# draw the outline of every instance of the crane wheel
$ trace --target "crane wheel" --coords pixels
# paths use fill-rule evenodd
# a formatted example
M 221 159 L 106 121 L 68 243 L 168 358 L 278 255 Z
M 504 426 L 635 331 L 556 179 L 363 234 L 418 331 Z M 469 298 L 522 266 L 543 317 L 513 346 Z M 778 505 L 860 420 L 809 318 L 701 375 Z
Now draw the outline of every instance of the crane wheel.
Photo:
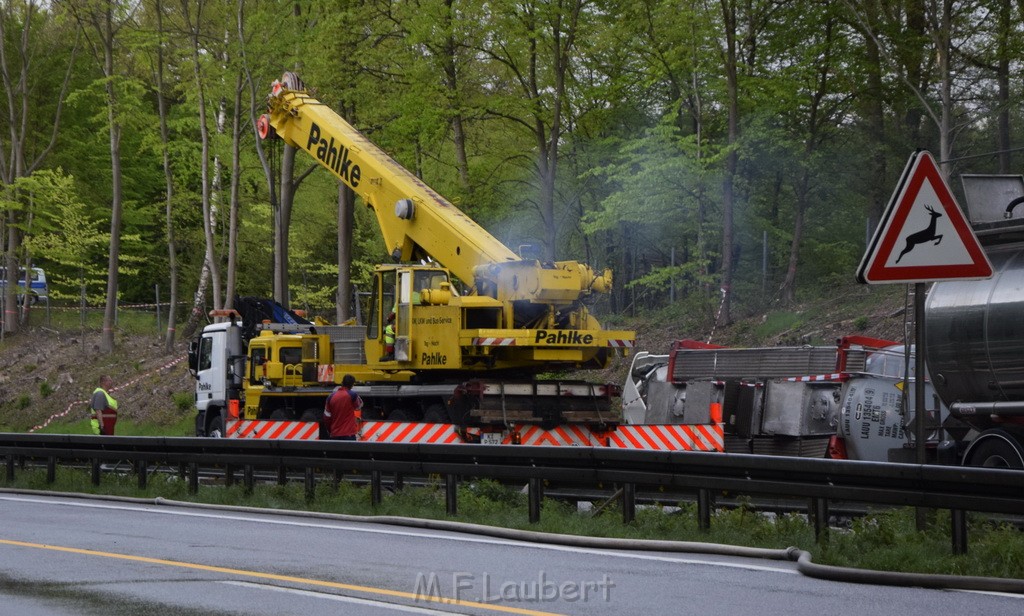
M 266 140 L 276 136 L 276 132 L 272 125 L 271 126 L 269 115 L 263 113 L 257 120 L 257 132 L 261 140 Z

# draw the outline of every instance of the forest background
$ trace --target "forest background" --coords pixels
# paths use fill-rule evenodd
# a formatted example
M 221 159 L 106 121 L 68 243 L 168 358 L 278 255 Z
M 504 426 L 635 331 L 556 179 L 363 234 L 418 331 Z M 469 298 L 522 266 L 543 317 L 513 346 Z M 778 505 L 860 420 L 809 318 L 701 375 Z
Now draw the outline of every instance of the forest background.
M 947 175 L 1018 172 L 1013 156 L 1022 131 L 1020 104 L 1024 2 L 927 0 L 290 0 L 0 0 L 0 245 L 9 277 L 26 265 L 45 268 L 54 306 L 96 306 L 104 311 L 100 351 L 114 350 L 117 304 L 152 303 L 158 286 L 172 310 L 163 339 L 167 349 L 197 326 L 210 308 L 229 307 L 235 294 L 267 297 L 341 321 L 354 314 L 353 289 L 366 289 L 373 264 L 389 260 L 371 213 L 312 159 L 298 155 L 293 169 L 280 142 L 260 142 L 254 128 L 273 81 L 285 70 L 297 71 L 318 97 L 503 242 L 529 258 L 581 260 L 616 272 L 615 291 L 594 310 L 609 320 L 668 306 L 704 318 L 709 329 L 770 305 L 827 295 L 848 282 L 911 151 L 931 149 Z M 16 334 L 24 320 L 13 282 L 5 286 L 3 333 Z

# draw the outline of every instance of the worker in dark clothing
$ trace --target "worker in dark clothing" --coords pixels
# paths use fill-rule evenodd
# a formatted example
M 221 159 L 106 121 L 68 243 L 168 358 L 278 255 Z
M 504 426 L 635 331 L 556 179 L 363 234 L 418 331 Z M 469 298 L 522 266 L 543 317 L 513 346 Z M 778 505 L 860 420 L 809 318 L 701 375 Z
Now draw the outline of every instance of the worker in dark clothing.
M 326 401 L 323 419 L 328 438 L 332 440 L 357 440 L 358 426 L 357 419 L 363 404 L 362 399 L 352 390 L 355 380 L 352 375 L 346 374 L 343 378 L 341 385 L 334 390 Z
M 97 435 L 113 435 L 117 418 L 118 402 L 110 395 L 109 390 L 112 385 L 112 378 L 106 374 L 100 377 L 99 385 L 94 391 L 90 403 L 92 432 Z

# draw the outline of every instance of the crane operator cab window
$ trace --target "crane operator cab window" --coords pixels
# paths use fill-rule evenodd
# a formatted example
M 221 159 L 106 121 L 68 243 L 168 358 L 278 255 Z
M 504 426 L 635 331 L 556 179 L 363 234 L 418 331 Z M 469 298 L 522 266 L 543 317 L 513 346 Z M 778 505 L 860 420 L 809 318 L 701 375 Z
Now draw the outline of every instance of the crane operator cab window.
M 367 328 L 367 339 L 377 339 L 381 337 L 384 324 L 390 311 L 393 311 L 396 301 L 395 291 L 397 274 L 393 272 L 380 272 L 374 279 L 373 291 L 371 296 L 372 302 L 369 313 L 369 320 Z
M 412 304 L 418 304 L 423 303 L 422 296 L 422 291 L 427 290 L 438 290 L 442 288 L 442 283 L 447 282 L 448 278 L 447 273 L 439 271 L 422 270 L 414 272 L 414 277 L 412 297 Z

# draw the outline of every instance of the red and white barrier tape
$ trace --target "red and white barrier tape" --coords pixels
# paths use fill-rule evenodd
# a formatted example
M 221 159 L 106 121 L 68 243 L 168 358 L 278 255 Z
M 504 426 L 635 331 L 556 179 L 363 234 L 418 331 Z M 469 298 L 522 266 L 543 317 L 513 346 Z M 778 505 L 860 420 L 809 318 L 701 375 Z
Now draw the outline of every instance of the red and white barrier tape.
M 134 379 L 128 382 L 113 388 L 109 391 L 115 392 L 130 386 L 157 372 L 170 368 L 186 359 L 186 356 L 182 356 L 168 363 L 140 375 Z M 67 416 L 76 406 L 89 403 L 89 400 L 77 400 L 71 402 L 65 410 L 59 413 L 52 415 L 41 424 L 29 429 L 28 432 L 35 432 L 46 427 L 55 420 Z

